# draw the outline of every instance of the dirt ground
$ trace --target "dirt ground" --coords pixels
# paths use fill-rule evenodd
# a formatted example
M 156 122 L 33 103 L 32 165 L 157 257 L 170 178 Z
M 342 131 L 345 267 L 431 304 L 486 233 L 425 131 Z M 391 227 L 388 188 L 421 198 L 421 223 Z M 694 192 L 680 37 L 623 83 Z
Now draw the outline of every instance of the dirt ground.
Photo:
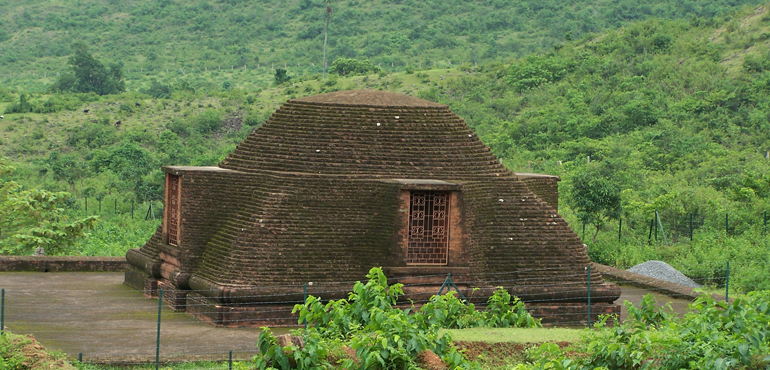
M 75 358 L 81 353 L 85 362 L 154 362 L 158 307 L 157 300 L 143 298 L 142 293 L 123 285 L 123 273 L 0 273 L 0 288 L 5 288 L 5 325 L 15 334 L 31 334 L 49 350 L 60 350 Z M 245 359 L 254 356 L 259 329 L 234 329 L 216 328 L 183 313 L 173 312 L 164 305 L 161 320 L 160 353 L 161 361 L 205 359 L 227 360 L 229 350 L 233 352 L 235 359 Z M 639 288 L 624 286 L 618 305 L 625 300 L 638 304 L 643 295 L 651 292 Z M 675 299 L 657 294 L 658 302 L 671 301 L 676 312 L 686 312 L 688 301 Z M 285 333 L 288 329 L 275 329 L 275 333 Z M 623 309 L 622 319 L 627 314 Z

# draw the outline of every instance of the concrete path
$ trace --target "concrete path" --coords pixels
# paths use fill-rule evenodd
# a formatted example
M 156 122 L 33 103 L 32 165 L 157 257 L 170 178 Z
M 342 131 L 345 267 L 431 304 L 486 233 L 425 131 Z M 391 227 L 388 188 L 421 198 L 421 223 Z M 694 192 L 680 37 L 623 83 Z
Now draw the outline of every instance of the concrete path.
M 19 334 L 31 334 L 48 349 L 61 350 L 74 358 L 81 352 L 85 361 L 104 362 L 153 362 L 155 358 L 158 306 L 157 300 L 144 298 L 141 292 L 122 285 L 123 273 L 57 273 L 13 272 L 0 274 L 0 288 L 5 288 L 5 325 L 13 332 Z M 234 329 L 216 328 L 183 313 L 173 312 L 164 304 L 161 321 L 160 353 L 162 360 L 188 359 L 228 359 L 228 351 L 234 351 L 235 358 L 249 358 L 254 355 L 260 329 Z M 281 334 L 288 329 L 277 329 Z
M 158 307 L 157 300 L 144 298 L 141 292 L 122 285 L 123 273 L 77 273 L 0 272 L 0 288 L 5 288 L 5 324 L 13 333 L 34 335 L 36 339 L 49 349 L 60 350 L 75 358 L 81 352 L 86 362 L 154 362 Z M 245 359 L 254 356 L 259 329 L 234 329 L 216 328 L 183 313 L 173 312 L 164 305 L 162 313 L 160 347 L 161 361 L 173 361 L 201 359 L 227 360 L 228 352 L 232 350 L 235 358 Z M 651 291 L 624 285 L 618 305 L 625 300 L 638 304 L 643 296 Z M 660 304 L 671 301 L 676 312 L 686 312 L 689 301 L 672 298 L 655 293 Z M 278 333 L 285 333 L 289 329 L 274 329 Z M 628 315 L 622 310 L 622 319 Z

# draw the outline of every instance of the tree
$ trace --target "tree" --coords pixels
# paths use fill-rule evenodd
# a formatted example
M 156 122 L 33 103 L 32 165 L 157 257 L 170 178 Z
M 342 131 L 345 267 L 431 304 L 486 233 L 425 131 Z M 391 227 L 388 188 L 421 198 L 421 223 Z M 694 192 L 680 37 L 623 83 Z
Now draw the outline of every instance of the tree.
M 53 192 L 39 189 L 25 190 L 17 183 L 8 179 L 15 169 L 10 165 L 6 159 L 0 157 L 0 254 L 31 254 L 36 248 L 41 247 L 49 253 L 61 252 L 73 244 L 76 239 L 85 235 L 88 230 L 92 229 L 98 219 L 96 215 L 70 221 L 62 207 L 70 196 L 68 192 Z
M 355 59 L 340 58 L 333 62 L 329 69 L 329 73 L 335 73 L 341 76 L 354 75 L 364 75 L 378 73 L 383 70 L 369 61 L 363 61 Z
M 93 57 L 85 44 L 80 42 L 73 45 L 74 54 L 68 58 L 68 63 L 72 69 L 72 74 L 65 74 L 58 79 L 51 88 L 54 91 L 69 91 L 86 93 L 91 92 L 101 95 L 113 94 L 125 91 L 125 84 L 122 80 L 122 68 L 120 64 L 114 63 L 107 68 L 98 60 Z
M 621 185 L 619 167 L 612 162 L 605 161 L 603 162 L 593 162 L 579 168 L 577 174 L 572 177 L 569 192 L 568 204 L 574 209 L 580 221 L 585 224 L 591 224 L 595 226 L 595 232 L 592 239 L 594 243 L 600 230 L 606 221 L 610 219 L 618 220 L 621 213 Z
M 275 78 L 275 85 L 280 85 L 289 81 L 290 81 L 291 77 L 287 75 L 287 71 L 285 69 L 281 68 L 277 68 L 275 71 L 274 80 Z
M 19 99 L 19 103 L 10 105 L 5 109 L 4 113 L 8 114 L 13 113 L 28 113 L 33 112 L 34 108 L 27 100 L 25 94 L 21 92 Z

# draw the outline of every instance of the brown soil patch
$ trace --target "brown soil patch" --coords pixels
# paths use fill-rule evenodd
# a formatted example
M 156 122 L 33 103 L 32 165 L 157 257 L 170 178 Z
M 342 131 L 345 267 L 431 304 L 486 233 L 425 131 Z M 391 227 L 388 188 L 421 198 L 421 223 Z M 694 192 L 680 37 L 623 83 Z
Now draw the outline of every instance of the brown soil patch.
M 358 364 L 360 362 L 357 358 L 356 354 L 356 350 L 348 346 L 344 346 L 340 349 L 342 353 L 334 353 L 330 354 L 330 356 L 327 360 L 332 364 L 336 365 L 340 363 L 345 360 L 349 359 L 354 360 L 354 362 Z
M 538 346 L 543 343 L 527 343 L 505 342 L 490 343 L 484 342 L 475 342 L 455 341 L 454 344 L 457 348 L 463 351 L 469 360 L 479 360 L 484 363 L 491 366 L 502 366 L 509 363 L 513 360 L 517 362 L 524 362 L 526 359 L 526 351 L 530 348 Z M 565 341 L 556 343 L 561 349 L 572 344 Z
M 423 368 L 427 370 L 446 370 L 447 368 L 445 364 L 441 358 L 436 354 L 430 350 L 426 350 L 419 354 L 416 360 L 421 366 Z

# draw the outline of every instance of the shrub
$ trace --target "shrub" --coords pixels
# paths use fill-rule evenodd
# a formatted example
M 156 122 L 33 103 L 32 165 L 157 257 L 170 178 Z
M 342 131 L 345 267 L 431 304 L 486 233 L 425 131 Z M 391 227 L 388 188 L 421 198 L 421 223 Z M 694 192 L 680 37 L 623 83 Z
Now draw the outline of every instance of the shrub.
M 341 58 L 334 61 L 329 68 L 329 72 L 342 76 L 355 75 L 365 75 L 382 72 L 382 69 L 367 60 L 361 60 L 345 58 Z
M 387 279 L 380 268 L 372 268 L 367 276 L 368 283 L 356 282 L 348 299 L 332 300 L 325 305 L 318 298 L 310 296 L 304 304 L 295 306 L 293 313 L 299 313 L 299 323 L 306 322 L 309 329 L 297 332 L 305 338 L 306 348 L 279 348 L 269 329 L 261 334 L 258 345 L 261 355 L 255 358 L 256 365 L 262 370 L 270 366 L 287 370 L 290 356 L 297 364 L 298 369 L 326 367 L 326 355 L 341 345 L 348 345 L 356 350 L 357 361 L 350 359 L 343 361 L 343 368 L 394 368 L 403 369 L 416 367 L 415 358 L 428 349 L 440 356 L 453 369 L 473 368 L 477 364 L 467 361 L 451 344 L 452 340 L 449 334 L 439 335 L 439 328 L 473 327 L 489 325 L 502 326 L 539 326 L 539 321 L 533 319 L 523 308 L 523 304 L 511 296 L 500 287 L 489 301 L 489 310 L 478 313 L 473 305 L 460 300 L 451 292 L 444 296 L 434 296 L 419 310 L 413 313 L 413 309 L 400 310 L 394 307 L 399 296 L 403 295 L 402 284 L 387 285 Z

